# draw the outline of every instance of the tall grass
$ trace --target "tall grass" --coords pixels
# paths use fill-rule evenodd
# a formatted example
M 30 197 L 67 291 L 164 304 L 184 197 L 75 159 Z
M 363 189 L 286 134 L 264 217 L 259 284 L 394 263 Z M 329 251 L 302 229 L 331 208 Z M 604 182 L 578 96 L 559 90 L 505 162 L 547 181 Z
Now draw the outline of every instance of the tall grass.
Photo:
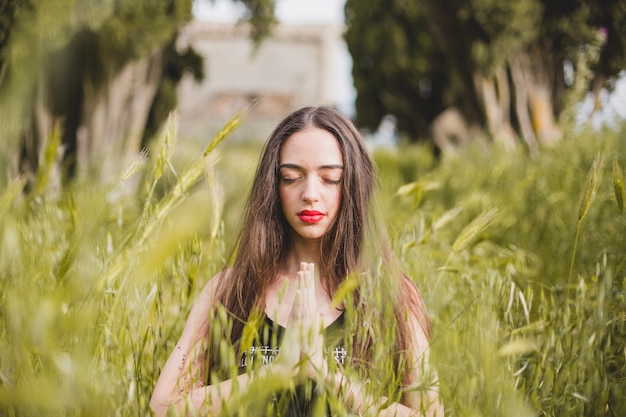
M 381 182 L 381 207 L 390 229 L 394 249 L 407 273 L 416 281 L 422 291 L 433 322 L 432 359 L 438 371 L 447 416 L 585 416 L 626 414 L 626 318 L 624 246 L 620 243 L 625 230 L 623 200 L 624 132 L 575 132 L 534 160 L 527 158 L 523 151 L 473 146 L 435 162 L 426 149 L 415 147 L 375 154 Z M 12 416 L 149 415 L 148 400 L 160 370 L 179 335 L 192 302 L 201 286 L 223 265 L 258 152 L 229 141 L 216 146 L 241 119 L 237 118 L 210 144 L 178 144 L 175 119 L 171 119 L 156 146 L 120 173 L 120 183 L 108 186 L 85 180 L 58 192 L 48 178 L 51 164 L 42 163 L 32 192 L 22 193 L 25 182 L 19 177 L 0 193 L 0 414 Z M 598 152 L 615 163 L 599 166 L 595 192 L 580 223 L 579 208 L 587 193 L 587 175 Z M 135 179 L 142 185 L 135 196 L 120 192 L 125 182 Z M 242 410 L 254 403 L 256 391 L 241 397 Z M 53 155 L 57 143 L 52 135 L 45 154 Z M 196 150 L 177 158 L 175 151 L 183 146 Z M 381 331 L 380 344 L 389 342 Z
M 544 415 L 557 416 L 624 415 L 626 411 L 626 308 L 624 293 L 626 282 L 625 255 L 621 240 L 624 230 L 622 206 L 621 167 L 625 159 L 622 131 L 572 132 L 552 149 L 545 149 L 539 159 L 526 158 L 521 149 L 512 152 L 492 147 L 472 146 L 457 156 L 445 156 L 439 165 L 422 177 L 412 178 L 413 182 L 436 181 L 438 185 L 415 200 L 412 194 L 388 195 L 397 211 L 390 218 L 394 223 L 396 249 L 424 292 L 433 317 L 436 335 L 433 346 L 442 382 L 442 392 L 450 415 Z M 383 177 L 398 178 L 398 168 L 391 163 L 379 164 Z M 612 174 L 596 156 L 600 154 L 615 161 Z M 497 213 L 486 221 L 485 214 L 497 209 Z M 378 160 L 388 161 L 391 156 L 385 155 Z M 411 183 L 400 190 L 411 189 Z
M 216 269 L 215 263 L 224 261 L 218 237 L 220 202 L 213 191 L 217 185 L 209 177 L 200 191 L 195 189 L 211 162 L 208 153 L 202 154 L 177 176 L 171 162 L 176 121 L 171 119 L 153 153 L 151 172 L 144 176 L 145 190 L 136 197 L 117 193 L 120 184 L 100 188 L 94 183 L 73 184 L 59 196 L 46 192 L 45 182 L 49 174 L 39 171 L 32 195 L 20 196 L 22 181 L 18 179 L 2 193 L 1 254 L 0 399 L 2 415 L 143 415 L 147 413 L 148 399 L 164 354 L 175 341 L 198 285 Z M 143 154 L 120 176 L 122 181 L 139 174 L 145 163 Z M 43 155 L 53 154 L 58 143 L 52 136 Z M 214 147 L 228 131 L 217 136 L 207 149 Z M 232 129 L 238 121 L 237 115 L 225 129 Z M 52 169 L 50 164 L 41 164 L 40 170 Z M 201 232 L 209 238 L 203 241 Z

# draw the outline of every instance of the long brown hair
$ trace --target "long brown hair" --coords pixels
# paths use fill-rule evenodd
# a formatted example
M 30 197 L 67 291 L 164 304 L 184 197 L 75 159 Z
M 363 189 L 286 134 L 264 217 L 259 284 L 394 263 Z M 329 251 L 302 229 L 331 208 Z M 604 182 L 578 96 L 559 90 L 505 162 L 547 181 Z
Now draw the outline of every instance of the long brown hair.
M 323 280 L 322 285 L 331 297 L 349 274 L 365 270 L 364 245 L 375 243 L 378 248 L 367 256 L 378 256 L 393 274 L 393 310 L 399 323 L 404 323 L 407 307 L 423 318 L 422 325 L 426 334 L 430 333 L 428 322 L 417 290 L 395 265 L 386 238 L 381 230 L 375 231 L 379 236 L 367 236 L 373 225 L 370 206 L 376 180 L 373 165 L 364 141 L 353 123 L 338 111 L 329 106 L 302 108 L 292 113 L 279 123 L 267 140 L 260 160 L 245 209 L 239 237 L 232 258 L 232 264 L 226 266 L 218 285 L 217 300 L 230 314 L 233 320 L 230 335 L 231 342 L 236 345 L 241 336 L 245 324 L 251 312 L 257 309 L 263 310 L 266 292 L 275 279 L 288 254 L 289 243 L 288 224 L 282 213 L 279 194 L 279 157 L 281 146 L 294 133 L 312 127 L 323 129 L 331 133 L 338 141 L 344 163 L 341 191 L 342 201 L 337 218 L 321 242 L 321 258 L 325 261 L 317 267 Z M 400 324 L 396 330 L 395 352 L 405 352 L 409 342 L 408 328 Z M 356 343 L 354 353 L 366 360 L 372 341 L 372 334 Z M 361 305 L 361 291 L 357 289 L 352 303 Z M 209 361 L 214 360 L 209 353 Z

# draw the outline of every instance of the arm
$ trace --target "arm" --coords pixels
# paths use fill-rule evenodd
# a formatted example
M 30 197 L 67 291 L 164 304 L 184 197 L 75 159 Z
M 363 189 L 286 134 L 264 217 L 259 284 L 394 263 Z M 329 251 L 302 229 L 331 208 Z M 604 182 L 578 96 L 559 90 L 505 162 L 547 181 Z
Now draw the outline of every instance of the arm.
M 412 368 L 409 378 L 410 385 L 417 388 L 411 390 L 407 390 L 403 404 L 399 403 L 393 403 L 380 411 L 379 416 L 417 416 L 440 417 L 444 417 L 444 407 L 440 400 L 438 390 L 438 379 L 435 371 L 429 368 L 429 341 L 418 321 L 417 317 L 409 315 L 408 325 L 412 332 L 412 343 L 411 347 L 413 360 Z M 423 385 L 420 389 L 419 385 Z
M 241 374 L 235 378 L 223 381 L 217 384 L 201 386 L 179 394 L 168 403 L 155 404 L 152 408 L 156 416 L 165 416 L 170 409 L 174 411 L 174 415 L 218 415 L 225 409 L 235 409 L 241 405 L 239 392 L 243 394 L 248 390 L 254 391 L 257 396 L 267 393 L 267 379 L 272 377 L 272 388 L 276 387 L 276 381 L 281 381 L 285 388 L 294 377 L 293 372 L 287 367 L 280 363 L 270 363 L 248 373 Z
M 415 414 L 408 413 L 404 415 L 425 415 L 431 417 L 440 417 L 444 416 L 444 409 L 443 404 L 440 400 L 438 388 L 438 378 L 435 370 L 430 368 L 430 342 L 423 325 L 424 320 L 417 316 L 425 308 L 420 308 L 415 311 L 411 311 L 408 315 L 406 324 L 411 335 L 409 348 L 413 357 L 412 366 L 409 376 L 409 381 L 410 385 L 418 388 L 410 391 L 407 391 L 406 398 L 406 404 Z M 417 288 L 411 284 L 412 291 L 415 291 L 414 298 L 423 306 L 423 302 Z M 430 328 L 429 324 L 425 325 Z M 420 384 L 423 388 L 419 388 Z
M 316 313 L 315 294 L 313 284 L 313 266 L 303 264 L 301 280 L 304 287 L 303 323 L 307 333 L 302 342 L 303 352 L 308 359 L 306 371 L 307 377 L 326 384 L 330 390 L 340 394 L 350 411 L 363 414 L 373 413 L 378 416 L 415 416 L 444 417 L 443 406 L 440 401 L 437 387 L 438 381 L 435 373 L 429 370 L 429 341 L 418 316 L 423 309 L 417 307 L 407 315 L 406 325 L 410 338 L 409 346 L 411 362 L 408 381 L 414 388 L 424 383 L 426 389 L 407 390 L 402 403 L 395 402 L 387 405 L 388 399 L 384 397 L 375 399 L 367 393 L 367 388 L 356 378 L 348 377 L 339 370 L 330 371 L 326 362 L 321 354 L 323 343 L 322 332 L 319 327 L 319 317 Z M 415 292 L 411 298 L 417 302 L 421 303 L 421 297 L 416 287 L 410 283 L 409 290 Z
M 170 405 L 184 403 L 184 392 L 190 390 L 194 379 L 199 379 L 194 364 L 195 359 L 200 353 L 202 335 L 208 334 L 208 322 L 209 312 L 213 308 L 215 288 L 219 278 L 216 276 L 207 283 L 196 300 L 186 322 L 181 336 L 165 364 L 157 381 L 149 404 L 156 416 L 165 416 Z
M 179 341 L 165 364 L 155 386 L 149 405 L 157 417 L 165 416 L 170 409 L 177 415 L 194 414 L 199 410 L 204 414 L 219 414 L 223 408 L 238 404 L 238 393 L 253 388 L 259 392 L 265 388 L 264 382 L 270 375 L 273 381 L 283 381 L 286 385 L 293 381 L 296 364 L 300 359 L 300 345 L 295 332 L 286 333 L 285 337 L 295 339 L 287 346 L 294 346 L 294 349 L 283 349 L 273 362 L 249 373 L 242 374 L 235 378 L 211 385 L 205 385 L 204 378 L 199 377 L 199 367 L 195 360 L 202 351 L 202 342 L 209 329 L 208 316 L 215 303 L 215 289 L 219 281 L 219 275 L 207 283 L 195 302 L 190 313 Z M 294 319 L 301 314 L 301 309 L 295 308 L 292 312 Z
M 380 410 L 379 416 L 417 416 L 444 417 L 444 409 L 439 397 L 438 388 L 438 379 L 435 371 L 429 367 L 430 342 L 424 328 L 424 319 L 417 316 L 423 312 L 423 308 L 410 309 L 404 324 L 407 328 L 410 336 L 408 349 L 410 353 L 411 364 L 408 380 L 409 386 L 405 388 L 406 391 L 402 403 L 393 403 Z M 409 284 L 407 290 L 415 292 L 411 298 L 417 302 L 422 303 L 420 294 L 415 286 Z M 379 403 L 379 407 L 387 401 L 384 397 Z
M 438 392 L 436 386 L 428 386 L 426 391 L 417 390 L 407 393 L 403 403 L 395 402 L 389 404 L 387 397 L 374 398 L 368 391 L 367 384 L 354 377 L 348 377 L 339 370 L 332 372 L 325 366 L 321 368 L 310 368 L 307 377 L 318 381 L 322 380 L 330 390 L 339 394 L 351 412 L 363 415 L 387 416 L 392 417 L 413 416 L 444 417 L 444 411 L 443 406 L 439 400 Z

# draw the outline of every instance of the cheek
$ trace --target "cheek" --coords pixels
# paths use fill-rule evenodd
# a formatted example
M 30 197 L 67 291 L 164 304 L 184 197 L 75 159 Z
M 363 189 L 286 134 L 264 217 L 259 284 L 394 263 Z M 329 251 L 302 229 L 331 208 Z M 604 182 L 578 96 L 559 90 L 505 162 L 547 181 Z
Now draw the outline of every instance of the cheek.
M 283 188 L 279 188 L 278 193 L 279 201 L 279 205 L 282 207 L 284 207 L 285 199 L 286 197 L 282 189 Z
M 287 190 L 281 187 L 279 187 L 278 192 L 279 202 L 280 206 L 283 210 L 292 202 L 293 198 L 292 193 L 291 193 Z
M 335 208 L 335 212 L 336 210 L 338 213 L 340 206 L 341 208 L 342 200 L 342 194 L 341 190 L 338 190 L 333 197 L 334 204 Z

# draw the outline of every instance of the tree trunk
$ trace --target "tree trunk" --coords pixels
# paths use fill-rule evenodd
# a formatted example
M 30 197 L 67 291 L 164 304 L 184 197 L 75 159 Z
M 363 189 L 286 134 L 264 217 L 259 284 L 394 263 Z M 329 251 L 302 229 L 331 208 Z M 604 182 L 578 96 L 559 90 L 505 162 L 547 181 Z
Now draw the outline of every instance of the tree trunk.
M 528 103 L 529 99 L 527 80 L 524 73 L 522 58 L 518 55 L 509 60 L 509 65 L 511 70 L 511 74 L 515 91 L 515 109 L 520 130 L 522 137 L 525 141 L 532 156 L 536 156 L 539 150 L 537 141 L 532 124 Z
M 561 131 L 556 121 L 554 107 L 552 73 L 550 66 L 542 57 L 539 51 L 533 54 L 534 60 L 530 58 L 529 53 L 521 52 L 512 57 L 509 61 L 513 83 L 515 87 L 516 97 L 515 107 L 522 135 L 532 152 L 537 152 L 539 145 L 549 146 L 560 137 Z
M 485 117 L 487 130 L 491 138 L 495 141 L 502 143 L 507 147 L 512 147 L 515 141 L 515 134 L 511 124 L 510 113 L 511 103 L 510 92 L 507 75 L 505 70 L 501 68 L 496 71 L 495 76 L 490 79 L 478 74 L 474 74 L 474 82 L 478 97 L 480 97 Z
M 159 86 L 162 75 L 162 53 L 158 52 L 148 58 L 130 62 L 107 83 L 104 88 L 98 88 L 87 82 L 84 84 L 83 117 L 77 133 L 78 145 L 77 150 L 79 170 L 80 175 L 84 175 L 94 166 L 98 168 L 100 180 L 106 183 L 116 180 L 121 174 L 124 167 L 130 163 L 140 150 L 142 136 L 151 106 Z
M 57 120 L 61 121 L 63 154 L 59 159 L 54 178 L 60 185 L 62 173 L 70 177 L 93 175 L 105 184 L 117 181 L 124 169 L 138 153 L 149 112 L 162 78 L 162 53 L 158 52 L 147 58 L 129 62 L 106 82 L 95 86 L 88 75 L 79 68 L 71 67 L 64 79 L 79 77 L 83 82 L 70 81 L 81 87 L 65 90 L 66 94 L 60 101 L 58 86 L 50 83 L 59 82 L 57 78 L 41 79 L 37 84 L 30 128 L 23 134 L 22 145 L 21 170 L 31 178 L 36 171 L 43 146 Z M 128 191 L 132 191 L 133 183 L 128 183 Z

